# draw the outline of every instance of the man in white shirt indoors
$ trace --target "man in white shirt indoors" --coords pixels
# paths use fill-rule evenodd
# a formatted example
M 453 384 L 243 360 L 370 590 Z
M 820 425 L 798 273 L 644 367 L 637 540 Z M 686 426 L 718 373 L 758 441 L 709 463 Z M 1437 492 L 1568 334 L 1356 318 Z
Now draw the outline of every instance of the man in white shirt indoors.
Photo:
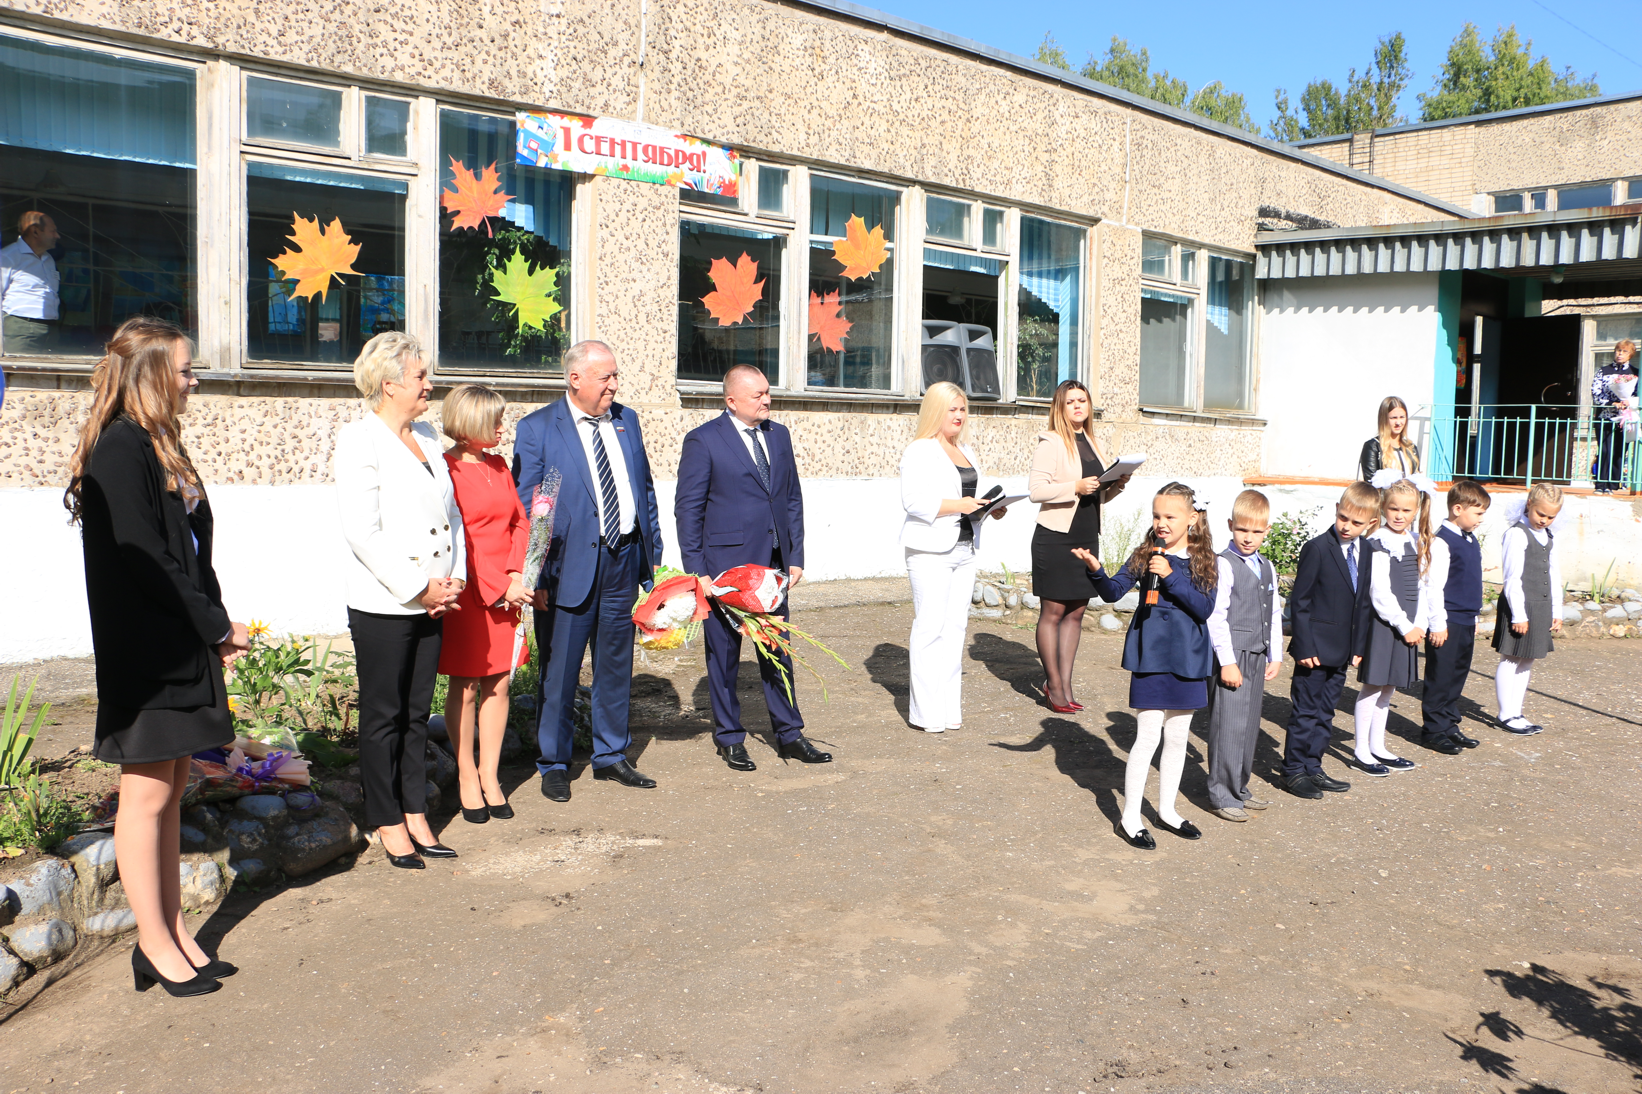
M 38 211 L 27 211 L 18 219 L 18 239 L 0 249 L 0 309 L 3 313 L 3 352 L 9 356 L 54 353 L 59 315 L 59 275 L 50 250 L 57 245 L 59 234 L 52 217 Z

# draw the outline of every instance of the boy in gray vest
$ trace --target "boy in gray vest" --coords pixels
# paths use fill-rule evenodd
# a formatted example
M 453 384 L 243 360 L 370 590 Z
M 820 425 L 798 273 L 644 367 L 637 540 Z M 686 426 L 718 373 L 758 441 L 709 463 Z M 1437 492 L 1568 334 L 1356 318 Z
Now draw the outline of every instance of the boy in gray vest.
M 1258 552 L 1270 529 L 1270 506 L 1265 494 L 1247 489 L 1236 498 L 1230 522 L 1231 541 L 1219 558 L 1215 606 L 1206 626 L 1220 669 L 1209 699 L 1210 715 L 1207 734 L 1208 792 L 1212 811 L 1224 820 L 1241 823 L 1250 819 L 1245 809 L 1266 809 L 1271 803 L 1253 797 L 1249 785 L 1262 710 L 1264 683 L 1279 675 L 1282 644 L 1282 609 L 1273 565 Z

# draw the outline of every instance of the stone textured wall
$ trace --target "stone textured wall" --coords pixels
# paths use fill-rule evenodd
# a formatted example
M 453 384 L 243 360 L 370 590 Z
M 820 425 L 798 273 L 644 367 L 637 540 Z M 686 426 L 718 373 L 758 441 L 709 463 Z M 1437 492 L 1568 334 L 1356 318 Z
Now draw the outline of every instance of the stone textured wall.
M 1476 194 L 1514 189 L 1576 184 L 1642 173 L 1642 153 L 1635 136 L 1642 131 L 1642 96 L 1628 100 L 1478 123 L 1462 123 L 1376 135 L 1373 139 L 1373 174 L 1467 208 Z M 1349 163 L 1350 136 L 1334 141 L 1306 146 L 1305 150 L 1341 163 Z

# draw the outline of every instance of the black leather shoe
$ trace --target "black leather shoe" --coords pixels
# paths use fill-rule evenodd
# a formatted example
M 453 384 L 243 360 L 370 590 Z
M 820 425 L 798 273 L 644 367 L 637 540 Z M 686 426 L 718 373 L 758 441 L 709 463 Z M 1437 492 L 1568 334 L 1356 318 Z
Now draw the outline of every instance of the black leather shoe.
M 551 770 L 541 775 L 541 794 L 549 800 L 557 802 L 568 802 L 571 797 L 571 787 L 567 772 L 562 770 Z
M 1468 736 L 1457 729 L 1450 734 L 1452 740 L 1461 747 L 1467 749 L 1477 748 L 1480 744 L 1479 740 Z
M 1120 821 L 1115 827 L 1117 832 L 1130 846 L 1144 850 L 1155 850 L 1157 846 L 1155 840 L 1147 829 L 1141 828 L 1132 836 L 1123 830 Z
M 490 812 L 485 808 L 470 809 L 463 806 L 459 809 L 463 818 L 467 822 L 477 824 L 487 823 L 490 818 Z
M 656 787 L 656 781 L 638 771 L 626 760 L 622 759 L 608 766 L 596 769 L 594 773 L 594 779 L 617 781 L 629 787 L 646 789 Z
M 415 852 L 405 855 L 397 855 L 386 851 L 384 846 L 384 852 L 389 862 L 397 868 L 417 870 L 425 869 L 425 861 Z
M 195 966 L 196 970 L 199 975 L 219 980 L 233 975 L 239 971 L 237 966 L 231 963 L 213 958 L 208 958 L 207 964 L 203 966 Z
M 487 811 L 490 817 L 500 820 L 512 819 L 515 815 L 511 805 L 504 801 L 501 805 L 487 805 Z
M 134 987 L 136 991 L 143 992 L 157 983 L 172 997 L 187 997 L 207 994 L 219 990 L 221 986 L 216 979 L 206 975 L 204 971 L 196 969 L 193 977 L 184 981 L 170 981 L 160 974 L 140 948 L 134 947 L 132 957 Z
M 1334 779 L 1321 772 L 1310 774 L 1311 781 L 1322 791 L 1337 793 L 1349 791 L 1351 783 L 1340 780 Z
M 1315 800 L 1323 798 L 1323 792 L 1316 784 L 1310 775 L 1303 774 L 1286 780 L 1285 787 L 1291 794 L 1307 799 Z
M 425 857 L 440 858 L 458 858 L 458 853 L 439 842 L 429 845 L 422 845 L 412 837 L 411 841 L 418 852 Z
M 1202 833 L 1192 822 L 1183 819 L 1182 824 L 1178 827 L 1171 826 L 1160 818 L 1158 822 L 1159 827 L 1184 839 L 1193 840 L 1201 839 Z
M 832 754 L 820 751 L 801 735 L 792 741 L 780 744 L 778 753 L 782 759 L 797 759 L 807 764 L 828 763 L 833 759 Z
M 1459 755 L 1462 751 L 1462 746 L 1453 737 L 1446 735 L 1435 736 L 1429 735 L 1421 739 L 1422 746 L 1432 751 L 1446 755 Z
M 741 771 L 756 771 L 756 764 L 750 759 L 744 744 L 736 744 L 728 746 L 717 746 L 717 753 L 731 769 Z

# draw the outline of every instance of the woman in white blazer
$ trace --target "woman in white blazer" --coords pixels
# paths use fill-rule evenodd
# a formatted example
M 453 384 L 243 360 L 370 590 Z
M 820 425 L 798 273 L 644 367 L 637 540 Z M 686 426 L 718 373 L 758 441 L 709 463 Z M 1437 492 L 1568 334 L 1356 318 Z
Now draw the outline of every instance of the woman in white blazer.
M 440 651 L 441 617 L 452 609 L 466 579 L 465 538 L 442 446 L 432 426 L 414 420 L 427 411 L 432 385 L 418 340 L 397 331 L 372 337 L 354 364 L 355 381 L 372 413 L 343 427 L 338 434 L 333 466 L 343 532 L 352 554 L 346 565 L 349 624 L 354 643 L 359 686 L 359 742 L 365 825 L 376 829 L 391 863 L 402 868 L 424 869 L 423 857 L 455 857 L 430 831 L 425 813 L 427 727 Z
M 906 448 L 899 471 L 905 517 L 901 537 L 912 589 L 915 615 L 909 640 L 910 724 L 929 733 L 961 728 L 961 662 L 977 562 L 976 549 L 981 528 L 969 516 L 984 504 L 977 495 L 981 468 L 968 442 L 967 398 L 960 387 L 945 381 L 930 385 L 921 404 L 914 441 Z M 1002 517 L 1001 508 L 991 516 Z

